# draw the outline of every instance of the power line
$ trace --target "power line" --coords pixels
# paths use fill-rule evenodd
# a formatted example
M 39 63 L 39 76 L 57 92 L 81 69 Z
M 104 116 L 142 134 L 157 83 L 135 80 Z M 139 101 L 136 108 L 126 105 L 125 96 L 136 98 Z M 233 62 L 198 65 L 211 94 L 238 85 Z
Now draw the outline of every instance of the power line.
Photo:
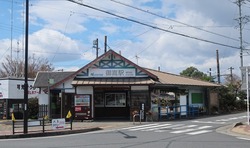
M 111 1 L 125 6 L 141 11 L 152 15 L 155 16 L 165 19 L 172 21 L 176 23 L 178 23 L 189 27 L 203 31 L 209 33 L 222 37 L 236 41 L 239 41 L 239 39 L 232 38 L 221 34 L 210 31 L 200 28 L 196 26 L 194 26 L 178 21 L 162 16 L 151 12 L 150 11 L 141 9 L 127 4 L 114 0 L 109 0 Z
M 195 37 L 180 33 L 172 31 L 167 30 L 156 26 L 151 25 L 128 18 L 112 13 L 98 8 L 94 7 L 78 2 L 77 2 L 73 0 L 66 0 L 68 1 L 82 6 L 87 7 L 91 9 L 93 9 L 97 11 L 98 11 L 111 15 L 115 16 L 119 18 L 121 18 L 128 21 L 136 23 L 142 25 L 153 28 L 154 29 L 160 30 L 166 32 L 181 36 L 188 38 L 189 38 L 205 42 L 213 44 L 222 46 L 236 49 L 240 49 L 239 47 L 228 45 L 213 41 L 208 40 Z

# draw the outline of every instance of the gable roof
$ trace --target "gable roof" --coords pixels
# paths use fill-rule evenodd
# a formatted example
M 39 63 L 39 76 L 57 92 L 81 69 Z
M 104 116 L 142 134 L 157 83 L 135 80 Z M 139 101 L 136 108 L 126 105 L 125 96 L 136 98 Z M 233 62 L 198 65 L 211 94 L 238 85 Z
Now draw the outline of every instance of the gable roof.
M 154 80 L 157 80 L 158 78 L 157 76 L 148 71 L 141 67 L 124 57 L 112 50 L 110 50 L 108 51 L 91 62 L 70 75 L 59 81 L 53 85 L 51 86 L 51 90 L 52 89 L 64 82 L 72 78 L 75 78 L 77 74 L 81 73 L 81 72 L 86 70 L 100 61 L 106 57 L 107 57 L 113 54 L 115 56 L 121 58 L 121 60 L 123 60 L 131 65 L 145 73 L 151 78 Z
M 48 83 L 49 85 L 48 80 L 50 79 L 54 79 L 54 82 L 57 83 L 61 81 L 67 77 L 73 74 L 75 72 L 56 72 L 40 71 L 42 72 L 38 72 L 38 74 L 36 76 L 34 83 L 34 87 L 38 88 L 39 87 L 44 88 L 48 87 Z
M 199 80 L 191 78 L 178 75 L 172 74 L 165 72 L 150 69 L 144 68 L 151 73 L 152 73 L 157 76 L 158 76 L 158 83 L 155 84 L 158 85 L 173 85 L 190 86 L 196 86 L 213 87 L 217 87 L 222 85 L 220 85 L 215 83 Z

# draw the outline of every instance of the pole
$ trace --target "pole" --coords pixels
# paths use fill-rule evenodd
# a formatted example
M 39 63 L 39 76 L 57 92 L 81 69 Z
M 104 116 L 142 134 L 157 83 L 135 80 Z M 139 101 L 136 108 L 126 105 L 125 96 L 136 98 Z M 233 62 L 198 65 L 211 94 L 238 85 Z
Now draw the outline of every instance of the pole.
M 217 64 L 217 76 L 218 82 L 220 85 L 220 73 L 219 60 L 219 55 L 218 50 L 216 50 Z
M 246 67 L 246 83 L 247 97 L 247 122 L 249 126 L 249 81 L 248 83 L 249 79 L 248 81 L 249 74 L 248 73 L 248 67 Z
M 26 134 L 28 133 L 28 34 L 29 30 L 28 32 L 29 27 L 28 22 L 29 24 L 29 0 L 26 0 L 26 16 L 25 33 L 25 70 L 24 68 L 25 74 L 24 91 L 24 117 L 23 115 L 24 120 L 24 124 L 23 133 Z
M 107 36 L 105 36 L 104 41 L 105 39 L 104 46 L 104 51 L 106 54 L 107 50 Z
M 231 85 L 233 82 L 233 75 L 232 70 L 235 68 L 231 67 L 229 68 L 230 70 L 230 77 Z
M 243 67 L 243 55 L 242 57 L 243 51 L 243 47 L 242 43 L 243 45 L 242 39 L 243 41 L 242 36 L 242 12 L 241 7 L 243 0 L 238 0 L 239 10 L 239 20 L 240 34 L 240 53 L 241 67 Z
M 98 44 L 98 37 L 96 40 L 96 58 L 98 58 L 98 47 L 99 49 Z

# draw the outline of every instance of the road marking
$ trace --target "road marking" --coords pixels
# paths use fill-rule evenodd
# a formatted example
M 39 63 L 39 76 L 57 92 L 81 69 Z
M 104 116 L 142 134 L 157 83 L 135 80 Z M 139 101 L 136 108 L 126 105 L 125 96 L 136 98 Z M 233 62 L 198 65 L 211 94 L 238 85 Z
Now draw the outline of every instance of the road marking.
M 225 119 L 220 119 L 215 121 L 228 121 L 240 119 L 246 118 L 246 116 L 241 116 L 237 117 L 233 117 Z
M 148 127 L 144 127 L 133 129 L 129 129 L 129 131 L 135 131 L 139 130 L 148 129 L 156 127 L 160 127 L 170 125 L 172 124 L 163 124 L 161 125 L 157 125 Z
M 246 140 L 250 141 L 250 139 L 248 138 L 240 137 L 236 137 L 237 139 Z
M 199 126 L 197 125 L 188 125 L 180 127 L 172 128 L 172 129 L 176 130 L 174 129 L 180 130 L 178 129 L 183 129 Z
M 120 129 L 123 130 L 125 130 L 137 128 L 145 127 L 158 125 L 160 124 L 148 124 L 146 125 L 135 126 L 124 128 Z
M 193 128 L 189 129 L 181 130 L 170 132 L 171 133 L 177 134 L 181 133 L 185 133 L 198 130 L 204 129 L 212 127 L 213 126 L 202 126 L 198 128 Z
M 176 125 L 171 125 L 163 127 L 158 127 L 144 130 L 141 131 L 162 131 L 160 130 L 158 129 L 162 129 L 163 132 L 164 130 L 165 129 L 169 129 L 175 127 L 182 126 L 185 124 L 174 124 Z
M 212 130 L 203 130 L 199 131 L 189 133 L 186 134 L 190 135 L 194 135 L 201 134 L 205 133 L 212 132 Z
M 198 123 L 213 124 L 225 124 L 227 122 L 219 122 L 216 120 L 218 122 L 208 121 L 204 121 L 203 121 L 196 120 L 191 122 Z

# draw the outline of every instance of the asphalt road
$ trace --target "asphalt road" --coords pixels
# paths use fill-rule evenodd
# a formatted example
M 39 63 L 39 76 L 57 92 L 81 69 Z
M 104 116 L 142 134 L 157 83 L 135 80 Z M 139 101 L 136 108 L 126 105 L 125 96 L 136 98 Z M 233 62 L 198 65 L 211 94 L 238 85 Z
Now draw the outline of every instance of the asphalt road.
M 240 137 L 237 137 L 216 132 L 216 129 L 230 125 L 234 123 L 246 120 L 246 116 L 245 112 L 240 114 L 236 114 L 221 116 L 198 119 L 190 120 L 182 120 L 167 122 L 153 122 L 145 123 L 141 125 L 137 123 L 137 124 L 132 126 L 113 129 L 110 129 L 99 131 L 79 134 L 50 137 L 37 138 L 17 139 L 6 139 L 0 140 L 0 147 L 3 148 L 73 148 L 141 148 L 250 148 L 250 139 L 244 139 Z

